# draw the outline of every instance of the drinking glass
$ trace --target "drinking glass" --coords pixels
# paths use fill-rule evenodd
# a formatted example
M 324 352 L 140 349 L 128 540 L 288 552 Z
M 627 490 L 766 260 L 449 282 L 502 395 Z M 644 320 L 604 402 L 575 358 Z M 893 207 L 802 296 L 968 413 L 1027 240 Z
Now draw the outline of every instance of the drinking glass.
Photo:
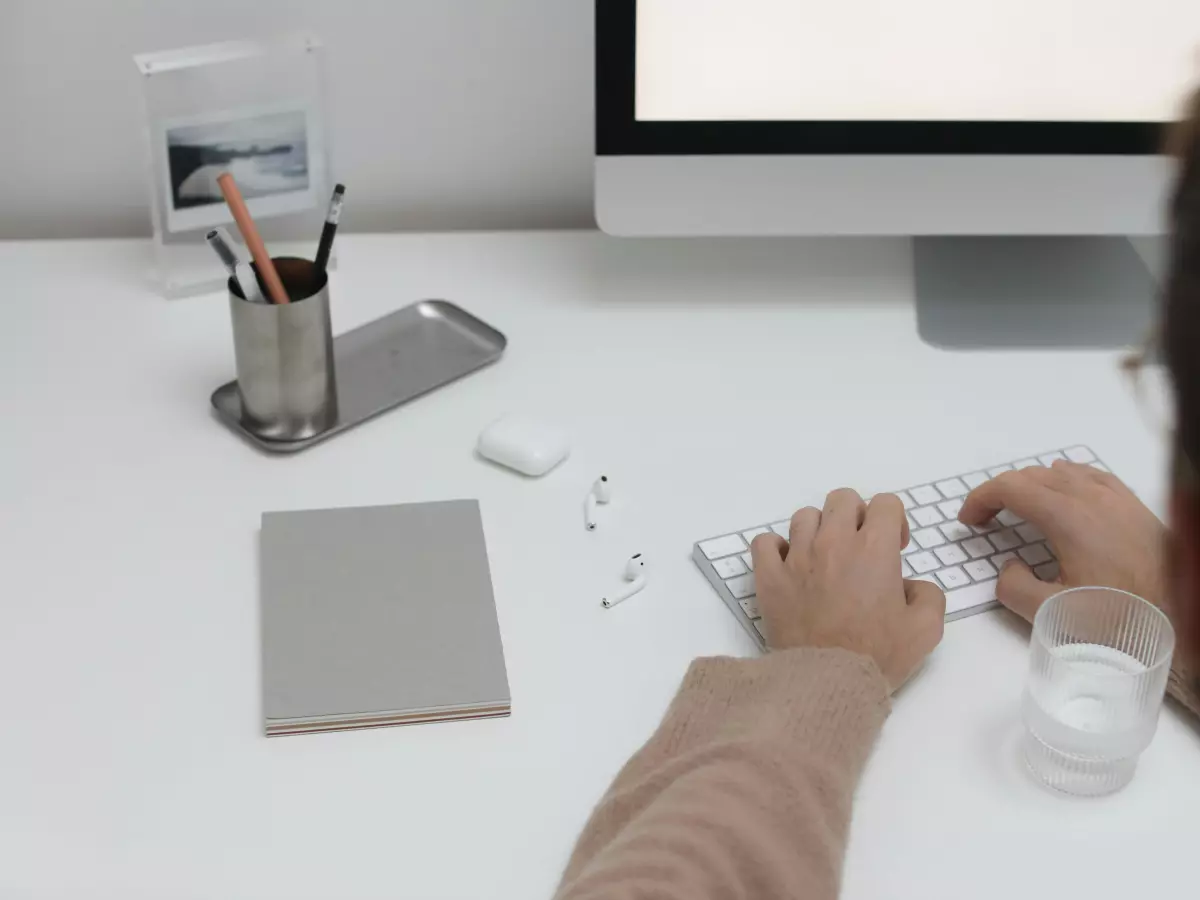
M 1029 678 L 1022 703 L 1025 726 L 1024 755 L 1032 774 L 1049 787 L 1073 795 L 1099 796 L 1119 790 L 1131 781 L 1140 755 L 1154 737 L 1176 639 L 1168 618 L 1152 604 L 1130 593 L 1101 587 L 1083 587 L 1062 591 L 1047 600 L 1035 617 L 1031 642 Z

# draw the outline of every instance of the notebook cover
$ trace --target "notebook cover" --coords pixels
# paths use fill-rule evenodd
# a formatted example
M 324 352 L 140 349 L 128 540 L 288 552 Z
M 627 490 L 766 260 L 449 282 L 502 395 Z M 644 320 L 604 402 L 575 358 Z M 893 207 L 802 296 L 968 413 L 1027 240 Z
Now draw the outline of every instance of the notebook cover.
M 260 541 L 263 711 L 268 734 L 352 728 L 508 713 L 510 698 L 478 502 L 463 500 L 409 505 L 263 513 Z

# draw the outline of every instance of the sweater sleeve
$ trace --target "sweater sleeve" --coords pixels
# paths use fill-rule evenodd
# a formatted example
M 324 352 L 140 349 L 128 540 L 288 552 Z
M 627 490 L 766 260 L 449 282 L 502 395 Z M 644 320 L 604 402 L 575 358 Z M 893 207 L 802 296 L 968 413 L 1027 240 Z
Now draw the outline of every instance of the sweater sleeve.
M 1200 717 L 1200 669 L 1195 660 L 1182 654 L 1177 650 L 1168 681 L 1168 694 L 1193 716 Z
M 1174 604 L 1169 599 L 1157 604 L 1167 616 L 1176 632 L 1176 646 L 1168 681 L 1167 691 L 1170 696 L 1192 715 L 1200 718 L 1200 660 L 1189 654 L 1186 647 L 1182 646 L 1178 636 L 1182 633 L 1180 625 L 1180 617 Z
M 655 735 L 628 762 L 593 813 L 573 852 L 557 896 L 563 900 L 608 900 L 636 898 L 797 897 L 831 900 L 838 894 L 853 792 L 890 707 L 887 684 L 872 660 L 843 650 L 795 649 L 748 660 L 718 658 L 695 660 Z

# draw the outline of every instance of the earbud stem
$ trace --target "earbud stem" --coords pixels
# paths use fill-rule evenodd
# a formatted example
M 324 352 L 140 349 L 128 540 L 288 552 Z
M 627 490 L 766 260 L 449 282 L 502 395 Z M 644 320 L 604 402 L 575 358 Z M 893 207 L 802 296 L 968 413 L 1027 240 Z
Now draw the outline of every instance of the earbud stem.
M 646 582 L 646 576 L 640 575 L 627 586 L 616 594 L 602 599 L 602 606 L 605 608 L 610 608 L 623 602 L 642 590 L 645 586 Z

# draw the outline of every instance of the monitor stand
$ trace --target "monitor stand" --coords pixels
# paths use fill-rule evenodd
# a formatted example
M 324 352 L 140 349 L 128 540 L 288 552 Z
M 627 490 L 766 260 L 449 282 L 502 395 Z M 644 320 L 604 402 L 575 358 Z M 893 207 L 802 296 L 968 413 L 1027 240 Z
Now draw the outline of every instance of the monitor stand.
M 1129 240 L 1122 237 L 919 237 L 914 239 L 914 274 L 919 335 L 929 344 L 948 349 L 1014 348 L 1110 348 L 1136 344 L 1145 334 L 1156 315 L 1158 287 L 1148 267 Z

